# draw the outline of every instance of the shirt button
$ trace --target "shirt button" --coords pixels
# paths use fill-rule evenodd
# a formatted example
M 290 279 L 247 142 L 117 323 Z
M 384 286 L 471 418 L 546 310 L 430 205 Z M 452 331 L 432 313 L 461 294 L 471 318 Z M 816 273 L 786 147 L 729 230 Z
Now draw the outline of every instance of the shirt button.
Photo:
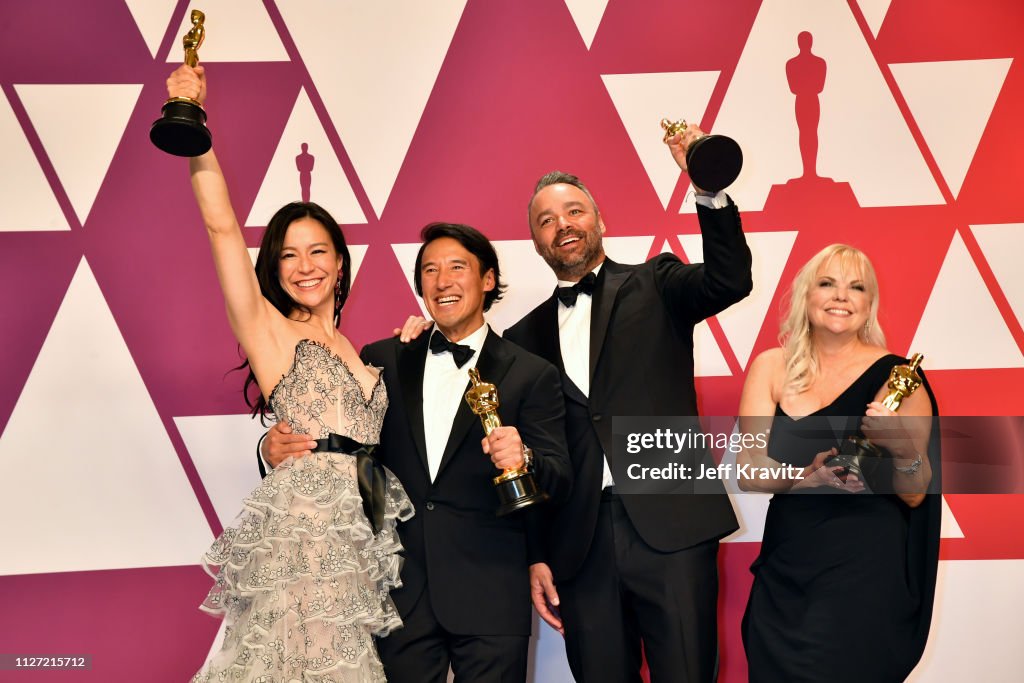
M 434 503 L 432 502 L 427 502 L 425 506 L 428 511 L 432 511 L 434 508 Z
M 602 415 L 600 414 L 594 414 L 592 417 L 592 421 L 597 422 L 601 421 L 602 419 Z

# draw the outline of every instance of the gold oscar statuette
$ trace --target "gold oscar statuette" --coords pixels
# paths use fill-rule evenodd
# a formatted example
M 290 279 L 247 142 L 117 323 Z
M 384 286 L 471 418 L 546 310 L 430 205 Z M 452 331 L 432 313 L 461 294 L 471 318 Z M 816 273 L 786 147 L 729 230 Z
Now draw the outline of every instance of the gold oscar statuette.
M 162 116 L 151 125 L 150 138 L 154 145 L 163 151 L 176 156 L 191 157 L 200 156 L 209 150 L 212 144 L 212 136 L 205 124 L 207 116 L 201 104 L 193 99 L 185 97 L 175 97 L 167 100 L 162 107 Z M 182 39 L 184 50 L 184 63 L 193 68 L 199 64 L 198 51 L 205 37 L 205 14 L 199 10 L 192 10 L 190 18 L 192 26 Z
M 869 473 L 875 469 L 881 458 L 886 456 L 886 452 L 873 444 L 866 438 L 851 435 L 841 446 L 838 454 L 826 460 L 824 465 L 830 467 L 841 466 L 845 468 L 847 473 L 854 473 L 862 482 L 865 469 Z M 896 366 L 892 370 L 887 384 L 889 391 L 882 401 L 883 405 L 894 412 L 898 410 L 903 400 L 909 396 L 921 386 L 922 379 L 917 370 L 923 360 L 923 354 L 917 353 L 912 356 L 910 363 Z M 844 473 L 841 478 L 846 478 Z
M 686 160 L 690 179 L 694 186 L 702 190 L 716 193 L 733 183 L 741 172 L 743 157 L 741 149 L 734 139 L 721 135 L 703 135 L 693 142 L 686 151 Z M 686 120 L 673 122 L 666 118 L 659 123 L 664 131 L 663 141 L 667 143 L 674 135 L 684 133 L 687 128 Z
M 520 469 L 507 469 L 492 480 L 499 499 L 497 515 L 502 516 L 532 504 L 548 500 L 548 495 L 539 489 L 532 473 L 528 469 L 528 463 Z M 481 381 L 477 368 L 471 368 L 469 372 L 471 386 L 464 396 L 474 414 L 479 415 L 485 434 L 489 434 L 502 425 L 497 412 L 499 401 L 495 385 Z

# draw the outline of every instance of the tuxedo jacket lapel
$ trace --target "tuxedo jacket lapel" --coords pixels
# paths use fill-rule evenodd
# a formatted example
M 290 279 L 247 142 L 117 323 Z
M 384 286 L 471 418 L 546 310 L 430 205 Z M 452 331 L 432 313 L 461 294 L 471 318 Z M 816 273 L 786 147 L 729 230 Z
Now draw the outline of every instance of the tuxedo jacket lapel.
M 560 348 L 560 341 L 558 325 L 558 297 L 554 294 L 543 304 L 538 316 L 538 329 L 536 333 L 535 342 L 537 346 L 534 352 L 555 366 L 564 376 L 565 370 Z
M 589 370 L 592 385 L 597 365 L 607 334 L 611 314 L 620 288 L 632 273 L 628 270 L 620 270 L 618 264 L 606 258 L 598 276 L 593 296 L 591 317 Z
M 560 378 L 562 383 L 563 392 L 566 397 L 584 406 L 588 406 L 589 402 L 587 397 L 583 392 L 572 380 L 569 376 L 563 373 Z
M 423 378 L 429 335 L 425 333 L 418 338 L 397 348 L 397 363 L 404 405 L 413 439 L 425 472 L 429 472 L 424 432 L 423 413 Z
M 503 352 L 501 345 L 505 343 L 498 335 L 489 330 L 476 364 L 482 381 L 498 386 L 507 373 L 513 362 L 513 357 Z M 474 414 L 465 400 L 461 399 L 435 480 L 441 476 L 445 468 L 467 436 L 473 425 L 479 421 L 479 416 Z M 421 434 L 422 432 L 422 416 L 421 418 Z M 467 381 L 466 390 L 470 385 Z

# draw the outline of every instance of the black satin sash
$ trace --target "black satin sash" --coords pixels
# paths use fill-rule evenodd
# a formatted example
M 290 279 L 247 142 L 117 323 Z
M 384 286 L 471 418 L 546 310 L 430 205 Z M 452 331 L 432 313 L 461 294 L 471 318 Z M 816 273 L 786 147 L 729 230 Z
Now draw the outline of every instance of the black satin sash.
M 372 456 L 376 446 L 363 444 L 343 435 L 330 434 L 328 438 L 318 439 L 315 451 L 334 452 L 355 455 L 358 486 L 364 512 L 375 534 L 379 532 L 383 525 L 385 512 L 385 488 L 386 476 L 384 467 Z

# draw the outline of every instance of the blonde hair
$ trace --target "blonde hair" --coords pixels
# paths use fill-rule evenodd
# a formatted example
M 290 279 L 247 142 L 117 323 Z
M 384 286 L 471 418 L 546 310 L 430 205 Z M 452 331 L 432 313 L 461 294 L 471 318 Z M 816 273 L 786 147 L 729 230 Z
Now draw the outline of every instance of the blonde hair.
M 870 303 L 867 322 L 857 335 L 866 344 L 885 347 L 885 337 L 877 318 L 879 303 L 878 283 L 873 265 L 863 252 L 851 246 L 842 244 L 832 244 L 820 251 L 805 264 L 797 274 L 791 286 L 788 309 L 783 311 L 783 320 L 780 330 L 779 338 L 786 364 L 785 389 L 786 393 L 800 393 L 807 390 L 816 378 L 818 371 L 817 358 L 807 312 L 807 297 L 822 268 L 827 267 L 833 258 L 838 258 L 843 273 L 852 269 L 858 271 Z

